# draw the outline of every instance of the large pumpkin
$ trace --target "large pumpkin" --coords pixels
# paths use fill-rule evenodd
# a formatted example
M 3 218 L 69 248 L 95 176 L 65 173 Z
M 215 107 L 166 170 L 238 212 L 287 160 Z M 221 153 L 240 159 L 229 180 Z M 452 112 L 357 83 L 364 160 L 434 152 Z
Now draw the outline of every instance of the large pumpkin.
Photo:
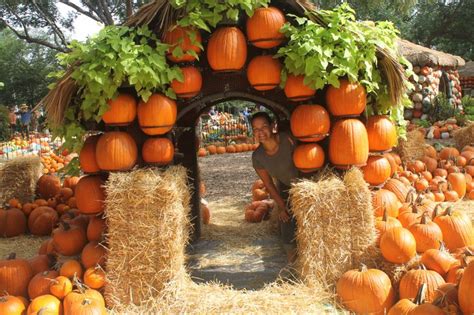
M 128 124 L 132 123 L 136 116 L 136 111 L 137 103 L 134 97 L 128 94 L 120 94 L 115 98 L 107 101 L 109 108 L 103 115 L 102 118 L 106 125 L 121 126 L 130 125 Z
M 91 267 L 95 267 L 97 264 L 104 267 L 106 259 L 106 249 L 96 241 L 90 241 L 83 249 L 81 255 L 81 260 L 82 264 L 86 269 Z
M 366 124 L 367 130 L 369 142 L 369 148 L 370 152 L 385 151 L 389 150 L 396 145 L 397 141 L 397 134 L 395 126 L 391 120 L 385 115 L 370 116 Z
M 432 302 L 436 291 L 439 286 L 445 283 L 444 279 L 436 272 L 431 270 L 426 270 L 423 266 L 418 269 L 413 269 L 404 274 L 400 281 L 399 287 L 399 291 L 400 299 L 409 298 L 415 298 L 419 289 L 424 283 L 427 285 L 426 300 L 428 302 Z
M 161 94 L 154 94 L 145 102 L 141 101 L 138 106 L 138 118 L 139 124 L 144 133 L 148 135 L 161 135 L 171 130 L 176 121 L 177 113 L 177 106 L 175 101 Z
M 18 297 L 17 297 L 10 295 L 6 295 L 4 296 L 0 296 L 0 314 L 9 315 L 22 315 L 26 313 L 26 308 L 22 300 Z
M 471 222 L 468 216 L 464 213 L 459 211 L 455 211 L 449 206 L 444 213 L 438 216 L 435 215 L 434 221 L 440 228 L 443 234 L 443 240 L 445 243 L 447 248 L 451 251 L 462 247 L 474 245 L 474 230 Z
M 360 314 L 385 314 L 395 302 L 395 294 L 390 279 L 383 271 L 376 269 L 367 269 L 364 265 L 358 270 L 350 270 L 343 274 L 337 283 L 336 290 L 339 298 L 344 306 L 351 311 Z
M 153 163 L 161 165 L 167 165 L 173 161 L 174 153 L 174 147 L 172 142 L 168 139 L 159 137 L 160 138 L 150 138 L 145 141 L 142 148 L 142 156 L 144 161 L 148 163 Z
M 4 260 L 0 260 L 0 293 L 1 291 L 3 296 L 4 293 L 11 295 L 28 297 L 28 285 L 30 281 L 33 276 L 32 269 L 28 261 L 24 259 L 16 259 L 16 254 L 11 254 L 8 258 Z
M 85 141 L 79 155 L 79 161 L 81 169 L 84 173 L 95 173 L 101 171 L 96 161 L 96 145 L 101 135 L 94 135 L 88 137 Z
M 319 105 L 298 105 L 291 115 L 290 123 L 292 134 L 299 140 L 305 142 L 316 142 L 322 140 L 328 135 L 330 128 L 330 120 L 329 115 L 326 109 Z
M 25 214 L 19 209 L 14 208 L 6 209 L 0 209 L 0 237 L 12 237 L 20 235 L 25 233 L 26 229 L 26 224 L 27 220 Z
M 392 263 L 399 264 L 407 263 L 410 260 L 416 255 L 416 243 L 415 239 L 411 233 L 406 229 L 402 227 L 394 227 L 383 234 L 380 241 L 380 247 L 383 257 L 388 261 Z
M 376 186 L 381 184 L 385 182 L 390 176 L 391 171 L 391 167 L 389 161 L 385 157 L 381 156 L 370 156 L 367 161 L 367 165 L 362 168 L 364 176 L 364 180 L 372 186 Z
M 306 144 L 301 144 L 296 147 L 293 153 L 293 160 L 296 168 L 303 172 L 312 172 L 320 168 L 324 165 L 325 157 L 324 151 L 321 146 L 316 143 L 310 143 Z
M 96 146 L 96 160 L 100 169 L 106 171 L 121 171 L 130 170 L 136 164 L 137 158 L 137 146 L 133 138 L 128 133 L 119 131 L 111 131 L 103 134 L 99 139 Z
M 326 101 L 328 108 L 330 112 L 333 116 L 357 116 L 361 114 L 365 109 L 366 105 L 366 93 L 365 88 L 361 85 L 357 83 L 351 83 L 347 80 L 341 80 L 339 89 L 334 87 L 331 84 L 326 93 Z
M 58 220 L 58 214 L 53 208 L 45 206 L 41 206 L 34 209 L 31 213 L 28 219 L 28 227 L 30 231 L 33 235 L 43 236 L 50 235 L 52 231 Z
M 284 14 L 277 7 L 271 7 L 264 8 L 259 8 L 255 10 L 253 16 L 247 19 L 246 27 L 248 39 L 251 44 L 257 47 L 266 49 L 275 47 L 281 44 L 285 37 L 284 34 L 279 31 L 286 22 Z
M 332 129 L 329 142 L 329 161 L 337 168 L 341 168 L 345 169 L 350 167 L 353 165 L 358 166 L 362 166 L 366 165 L 369 153 L 367 132 L 363 123 L 356 119 L 345 119 L 336 122 Z
M 28 294 L 31 300 L 39 296 L 44 295 L 50 293 L 49 288 L 53 279 L 60 275 L 57 271 L 45 271 L 35 275 L 31 280 L 28 286 Z
M 181 81 L 174 79 L 171 83 L 171 87 L 179 98 L 191 98 L 197 95 L 200 91 L 202 87 L 202 76 L 198 68 L 191 66 L 186 67 L 182 67 L 181 70 L 183 74 L 183 80 Z
M 296 75 L 288 75 L 285 85 L 284 90 L 286 97 L 292 101 L 299 101 L 306 100 L 314 96 L 316 92 L 315 90 L 305 85 L 304 80 L 304 76 L 302 75 L 294 76 Z
M 399 210 L 402 205 L 394 193 L 385 189 L 381 189 L 374 192 L 372 196 L 372 203 L 374 211 L 375 216 L 380 217 L 384 215 L 384 212 L 387 216 L 396 218 L 399 214 Z
M 264 91 L 273 89 L 280 84 L 280 73 L 282 67 L 278 59 L 273 58 L 273 56 L 269 55 L 262 56 L 257 56 L 252 59 L 248 65 L 247 70 L 247 78 L 251 86 L 255 89 L 260 91 Z
M 53 197 L 58 194 L 61 188 L 61 184 L 60 180 L 57 176 L 53 175 L 48 175 L 46 174 L 41 176 L 37 183 L 37 194 L 42 198 L 47 200 L 48 199 Z
M 237 71 L 243 68 L 245 64 L 247 56 L 247 48 L 245 36 L 237 27 L 222 27 L 215 30 L 209 40 L 207 48 L 207 57 L 210 67 L 215 71 L 224 72 Z
M 187 52 L 189 51 L 193 51 L 197 54 L 201 53 L 201 49 L 197 44 L 201 44 L 201 35 L 199 31 L 195 29 L 187 27 L 185 28 L 178 26 L 172 26 L 164 35 L 163 42 L 171 46 L 168 51 L 167 58 L 174 62 L 187 62 L 196 60 L 196 57 Z M 173 51 L 178 45 L 184 55 L 178 56 L 173 55 Z M 194 42 L 191 40 L 194 36 Z
M 30 315 L 53 314 L 58 314 L 58 315 L 62 314 L 62 308 L 61 301 L 53 295 L 49 294 L 44 294 L 46 295 L 41 295 L 33 299 L 28 307 L 27 314 Z
M 464 314 L 474 314 L 474 261 L 473 261 L 465 268 L 464 273 L 459 285 L 458 296 L 459 304 L 461 309 Z
M 53 245 L 56 252 L 62 255 L 67 256 L 71 256 L 80 254 L 87 241 L 86 233 L 82 227 L 74 225 L 71 225 L 65 222 L 60 222 L 59 227 L 53 230 L 52 235 L 53 241 Z
M 102 212 L 104 208 L 105 192 L 102 186 L 104 184 L 102 180 L 99 176 L 89 176 L 81 178 L 77 185 L 75 194 L 77 206 L 81 213 L 88 214 L 94 214 Z

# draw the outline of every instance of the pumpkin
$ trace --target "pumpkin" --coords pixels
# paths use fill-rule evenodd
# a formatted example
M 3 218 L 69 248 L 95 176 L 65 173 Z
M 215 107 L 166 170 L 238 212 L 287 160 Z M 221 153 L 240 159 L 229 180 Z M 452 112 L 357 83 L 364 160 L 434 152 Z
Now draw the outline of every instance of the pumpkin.
M 419 159 L 425 164 L 426 170 L 432 173 L 437 169 L 437 164 L 438 166 L 437 160 L 434 158 L 432 158 L 425 156 Z
M 325 157 L 324 151 L 321 146 L 315 143 L 309 143 L 307 144 L 301 144 L 296 146 L 293 153 L 293 159 L 295 167 L 301 171 L 305 173 L 314 171 L 321 168 L 324 165 Z
M 376 269 L 368 269 L 364 265 L 358 270 L 350 270 L 344 273 L 338 281 L 336 287 L 337 294 L 343 305 L 350 311 L 360 314 L 383 314 L 390 309 L 395 302 L 395 294 L 390 279 L 383 271 Z
M 98 264 L 104 267 L 106 258 L 106 249 L 96 241 L 92 241 L 87 244 L 83 249 L 81 255 L 81 259 L 82 265 L 86 268 L 94 267 Z
M 457 192 L 459 198 L 461 199 L 465 196 L 466 192 L 466 179 L 463 173 L 455 173 L 453 172 L 449 174 L 447 179 L 453 190 Z
M 474 313 L 474 296 L 473 298 L 474 290 L 474 261 L 471 261 L 465 269 L 461 280 L 459 284 L 458 292 L 458 296 L 459 304 L 461 309 L 464 314 L 470 314 Z
M 59 227 L 53 230 L 52 236 L 53 240 L 53 245 L 57 253 L 65 256 L 69 256 L 78 255 L 86 244 L 87 242 L 86 232 L 79 226 L 71 225 L 65 222 L 60 222 Z
M 76 187 L 76 192 L 75 194 L 77 206 L 81 213 L 88 214 L 94 214 L 102 212 L 104 208 L 105 194 L 104 188 L 102 186 L 104 183 L 99 176 L 85 176 L 87 177 L 82 177 Z
M 160 165 L 165 165 L 169 164 L 173 161 L 174 155 L 174 146 L 172 142 L 167 138 L 159 137 L 154 138 L 148 138 L 144 143 L 142 149 L 142 157 L 145 162 Z
M 79 161 L 81 170 L 85 173 L 95 173 L 101 171 L 96 161 L 96 145 L 101 135 L 94 135 L 88 137 L 85 141 L 79 155 Z
M 315 90 L 307 86 L 304 82 L 304 75 L 299 75 L 297 76 L 289 74 L 285 83 L 284 92 L 287 98 L 292 101 L 299 101 L 306 100 L 314 96 L 316 92 Z
M 72 283 L 69 278 L 68 278 L 64 276 L 57 276 L 56 278 L 51 281 L 49 289 L 50 289 L 50 293 L 59 299 L 64 299 L 72 290 Z
M 70 279 L 74 279 L 75 276 L 79 279 L 81 279 L 83 274 L 83 270 L 81 265 L 77 260 L 71 259 L 73 260 L 68 260 L 63 263 L 58 273 L 62 276 L 68 277 Z
M 76 186 L 79 180 L 79 177 L 77 176 L 66 176 L 64 179 L 63 184 L 63 188 L 69 188 L 74 192 Z
M 201 44 L 201 35 L 199 31 L 193 28 L 174 25 L 170 27 L 163 37 L 163 42 L 171 46 L 168 51 L 167 56 L 168 59 L 174 62 L 187 62 L 196 60 L 196 57 L 187 51 L 193 51 L 197 54 L 201 53 L 201 49 L 198 44 Z M 183 52 L 182 56 L 173 55 L 173 52 L 178 45 L 180 49 Z
M 451 147 L 445 147 L 440 151 L 438 155 L 440 160 L 447 160 L 451 158 L 454 158 L 460 155 L 459 151 L 455 148 Z
M 443 234 L 443 240 L 450 251 L 463 247 L 467 246 L 474 245 L 474 232 L 473 228 L 472 223 L 467 215 L 459 211 L 453 211 L 452 207 L 448 207 L 444 213 L 440 215 L 434 214 L 434 221 L 440 228 Z
M 438 225 L 431 221 L 428 215 L 424 214 L 421 218 L 420 222 L 412 225 L 407 228 L 413 235 L 416 241 L 416 249 L 418 253 L 423 253 L 429 249 L 436 249 L 440 247 L 443 237 L 442 232 Z
M 16 255 L 13 253 L 11 253 L 6 260 L 0 260 L 0 292 L 3 294 L 28 297 L 28 285 L 30 281 L 33 276 L 32 269 L 28 261 L 24 259 L 16 259 Z
M 161 94 L 153 94 L 148 100 L 147 102 L 140 101 L 138 108 L 138 118 L 139 124 L 143 132 L 148 135 L 159 135 L 164 134 L 172 129 L 176 121 L 177 113 L 177 106 L 175 101 Z
M 57 176 L 53 175 L 49 175 L 45 174 L 40 177 L 37 183 L 37 193 L 41 198 L 48 199 L 53 197 L 58 194 L 61 188 L 61 184 L 60 180 Z
M 17 297 L 11 295 L 8 295 L 4 296 L 0 296 L 0 314 L 7 315 L 22 315 L 26 313 L 26 308 L 21 299 Z
M 424 153 L 425 151 L 425 156 L 427 156 L 431 158 L 436 159 L 437 157 L 437 152 L 435 148 L 432 146 L 427 144 L 426 143 Z
M 40 315 L 45 314 L 58 315 L 62 314 L 62 310 L 61 301 L 53 295 L 49 294 L 45 294 L 37 297 L 33 299 L 28 307 L 27 311 L 27 315 Z
M 12 237 L 20 235 L 26 233 L 26 226 L 27 220 L 25 214 L 20 210 L 15 208 L 5 209 L 0 209 L 0 237 Z
M 214 145 L 210 145 L 208 147 L 207 145 L 207 150 L 211 156 L 212 155 L 213 155 L 217 153 L 217 147 Z
M 222 146 L 218 146 L 216 150 L 217 154 L 222 154 L 226 153 L 226 148 Z
M 38 206 L 36 203 L 26 203 L 22 205 L 22 209 L 21 209 L 26 216 L 29 216 L 33 210 L 34 209 Z M 1 236 L 1 231 L 0 234 Z
M 87 240 L 92 241 L 100 241 L 106 229 L 106 224 L 105 219 L 104 219 L 100 216 L 93 216 L 89 221 L 89 223 L 87 227 Z
M 337 88 L 332 85 L 329 86 L 326 93 L 326 101 L 328 109 L 333 116 L 358 116 L 365 110 L 366 104 L 366 92 L 364 87 L 358 83 L 351 83 L 347 80 L 340 80 L 340 86 Z
M 119 131 L 111 131 L 103 134 L 99 139 L 96 146 L 96 162 L 100 169 L 106 171 L 123 171 L 132 169 L 137 160 L 137 146 L 134 139 L 128 133 Z
M 305 142 L 316 142 L 322 140 L 328 135 L 330 128 L 330 120 L 329 115 L 325 108 L 319 105 L 298 105 L 291 115 L 290 124 L 292 134 L 299 140 Z
M 53 208 L 49 207 L 38 207 L 33 210 L 28 219 L 28 227 L 30 231 L 33 235 L 41 236 L 50 235 L 52 231 L 58 220 L 58 214 Z
M 212 33 L 209 39 L 207 49 L 207 59 L 211 68 L 215 71 L 224 72 L 237 71 L 243 68 L 245 64 L 247 56 L 247 48 L 245 36 L 237 27 L 220 27 Z
M 269 196 L 269 194 L 263 189 L 255 188 L 257 189 L 252 190 L 253 201 L 259 201 L 267 199 Z
M 391 217 L 388 216 L 386 211 L 385 210 L 382 217 L 377 217 L 375 222 L 375 226 L 377 233 L 377 237 L 376 242 L 379 247 L 380 244 L 380 239 L 383 234 L 389 229 L 396 227 L 402 227 L 401 223 L 395 218 Z
M 260 222 L 264 219 L 267 214 L 269 210 L 269 204 L 263 201 L 253 201 L 252 203 L 248 205 L 245 209 L 245 219 L 247 222 L 256 223 Z
M 419 289 L 423 284 L 427 284 L 426 293 L 426 302 L 432 302 L 434 298 L 437 288 L 441 285 L 445 284 L 444 280 L 437 272 L 430 270 L 426 270 L 422 264 L 419 268 L 410 270 L 404 274 L 400 281 L 399 288 L 399 293 L 400 299 L 411 298 L 415 298 Z
M 421 263 L 429 269 L 435 271 L 442 276 L 445 276 L 452 266 L 457 263 L 457 260 L 453 257 L 445 250 L 444 245 L 442 245 L 438 248 L 434 249 L 429 249 L 422 254 L 421 259 Z
M 394 193 L 385 189 L 381 189 L 376 191 L 372 194 L 372 203 L 374 211 L 375 216 L 382 217 L 385 212 L 387 216 L 392 217 L 398 217 L 399 213 L 399 209 L 401 206 L 401 204 Z
M 209 208 L 208 205 L 202 204 L 201 205 L 201 215 L 203 224 L 209 225 L 211 217 L 211 213 Z
M 416 243 L 415 239 L 411 233 L 407 229 L 400 227 L 395 227 L 388 230 L 382 235 L 380 242 L 380 246 L 381 252 L 384 258 L 388 261 L 393 263 L 400 264 L 405 263 L 411 260 L 416 254 Z
M 410 187 L 406 185 L 399 180 L 394 178 L 390 178 L 384 185 L 383 188 L 388 190 L 392 192 L 396 195 L 400 202 L 405 202 L 408 194 L 410 190 Z
M 390 177 L 391 167 L 389 161 L 385 157 L 381 156 L 369 156 L 367 162 L 366 166 L 362 167 L 362 171 L 364 176 L 364 180 L 368 183 L 373 186 L 377 186 L 383 183 Z
M 266 49 L 275 47 L 281 44 L 285 38 L 284 34 L 280 32 L 281 27 L 286 23 L 285 15 L 281 10 L 275 7 L 269 6 L 270 7 L 256 9 L 251 17 L 248 18 L 246 24 L 246 30 L 249 42 L 256 47 Z
M 31 280 L 28 286 L 28 294 L 31 300 L 35 298 L 42 295 L 49 294 L 50 292 L 49 288 L 52 281 L 55 278 L 59 275 L 57 271 L 45 271 L 35 275 Z
M 263 91 L 272 90 L 280 84 L 280 75 L 282 66 L 278 59 L 274 58 L 271 55 L 255 56 L 249 63 L 247 69 L 247 78 L 251 86 L 255 89 L 259 91 Z
M 106 125 L 117 126 L 124 126 L 128 125 L 133 122 L 136 116 L 136 111 L 137 103 L 134 97 L 128 94 L 120 94 L 115 98 L 111 99 L 107 101 L 109 107 L 107 111 L 103 114 L 102 119 Z
M 225 147 L 226 153 L 235 153 L 237 152 L 236 148 L 237 147 L 233 145 L 229 145 Z
M 394 175 L 397 170 L 398 166 L 393 156 L 389 153 L 386 153 L 382 155 L 387 159 L 390 164 L 391 168 L 390 175 L 391 178 Z M 370 146 L 370 143 L 369 144 Z
M 413 299 L 404 298 L 399 300 L 390 310 L 387 315 L 419 315 L 424 314 L 437 315 L 441 315 L 445 314 L 442 309 L 436 306 L 429 303 L 424 303 L 427 288 L 427 284 L 422 284 L 417 293 L 415 298 Z
M 207 151 L 205 148 L 199 148 L 198 153 L 197 151 L 198 157 L 203 157 L 207 156 L 208 152 Z
M 29 259 L 28 260 L 29 263 L 32 269 L 33 275 L 35 275 L 38 273 L 52 269 L 56 262 L 56 257 L 53 255 L 44 254 L 40 254 L 38 255 L 33 257 Z
M 329 161 L 337 168 L 347 169 L 353 165 L 358 166 L 366 165 L 369 153 L 367 132 L 363 123 L 356 119 L 347 119 L 343 120 L 340 120 L 335 123 L 333 127 L 329 141 Z
M 385 115 L 377 115 L 369 117 L 369 118 L 366 124 L 369 142 L 369 150 L 372 152 L 376 152 L 385 151 L 389 150 L 397 144 L 397 135 L 396 128 L 392 121 Z
M 188 99 L 186 98 L 191 98 L 197 95 L 201 91 L 202 85 L 202 76 L 199 70 L 196 67 L 190 66 L 179 68 L 182 72 L 183 76 L 183 80 L 174 79 L 171 83 L 171 87 L 174 91 L 178 97 Z
M 64 309 L 64 315 L 84 315 L 88 314 L 101 315 L 107 315 L 107 311 L 105 307 L 105 303 L 101 295 L 98 291 L 92 289 L 88 289 L 83 293 L 72 292 L 66 296 L 63 303 Z
M 86 284 L 89 288 L 94 289 L 98 289 L 102 288 L 105 284 L 105 273 L 103 269 L 94 267 L 89 267 L 84 274 L 84 284 Z

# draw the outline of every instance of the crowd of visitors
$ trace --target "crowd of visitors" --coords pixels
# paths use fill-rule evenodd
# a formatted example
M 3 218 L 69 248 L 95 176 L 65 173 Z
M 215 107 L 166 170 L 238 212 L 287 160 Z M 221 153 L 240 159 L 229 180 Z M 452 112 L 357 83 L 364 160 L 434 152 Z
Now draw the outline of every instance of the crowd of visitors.
M 45 128 L 45 116 L 42 110 L 38 110 L 32 111 L 31 107 L 25 104 L 18 106 L 14 106 L 10 108 L 9 117 L 10 130 L 12 136 L 18 133 L 23 137 L 29 138 L 30 133 L 43 132 Z

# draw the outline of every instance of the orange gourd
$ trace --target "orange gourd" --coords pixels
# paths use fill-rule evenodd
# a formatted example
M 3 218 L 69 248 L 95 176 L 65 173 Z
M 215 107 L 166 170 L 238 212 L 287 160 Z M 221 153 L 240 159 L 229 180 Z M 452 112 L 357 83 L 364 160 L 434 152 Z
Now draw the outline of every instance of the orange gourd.
M 176 122 L 177 112 L 177 106 L 175 101 L 161 94 L 154 94 L 145 102 L 141 101 L 138 106 L 138 118 L 139 124 L 144 133 L 148 135 L 161 135 L 171 130 Z
M 191 98 L 197 95 L 201 91 L 202 85 L 202 76 L 198 68 L 191 66 L 187 66 L 189 67 L 184 67 L 180 68 L 182 72 L 183 76 L 183 80 L 179 81 L 178 79 L 174 79 L 171 83 L 171 87 L 174 91 L 178 97 L 188 99 L 186 98 Z
M 309 143 L 307 144 L 301 144 L 296 146 L 293 153 L 293 158 L 294 164 L 296 168 L 303 172 L 312 172 L 320 168 L 324 165 L 325 157 L 324 151 L 321 146 L 315 143 Z
M 213 32 L 210 37 L 207 48 L 207 58 L 210 66 L 214 71 L 227 72 L 237 71 L 243 68 L 245 64 L 247 56 L 247 48 L 245 36 L 237 27 L 220 27 Z
M 357 116 L 361 114 L 365 109 L 366 105 L 366 92 L 364 87 L 358 83 L 351 83 L 347 80 L 340 80 L 340 87 L 338 88 L 330 85 L 326 93 L 326 101 L 328 108 L 330 112 L 333 116 Z
M 159 165 L 166 165 L 172 162 L 174 157 L 174 147 L 172 142 L 167 138 L 158 137 L 156 138 L 151 138 L 147 139 L 143 145 L 142 150 L 142 155 L 144 162 L 151 163 Z
M 278 59 L 273 58 L 273 56 L 269 55 L 265 55 L 261 56 L 257 56 L 252 59 L 248 65 L 247 70 L 247 78 L 251 86 L 255 89 L 259 91 L 263 91 L 272 90 L 280 84 L 280 75 L 282 66 Z
M 354 165 L 357 166 L 362 166 L 366 165 L 369 153 L 367 132 L 363 123 L 356 119 L 346 119 L 337 121 L 333 126 L 329 141 L 329 161 L 337 168 L 346 169 Z
M 137 103 L 134 97 L 130 95 L 126 94 L 120 94 L 115 98 L 107 101 L 109 108 L 103 115 L 102 118 L 106 125 L 119 126 L 123 126 L 128 125 L 133 122 L 136 116 L 136 111 Z
M 275 7 L 269 6 L 270 7 L 256 9 L 251 17 L 247 19 L 246 28 L 248 39 L 251 44 L 257 47 L 266 49 L 275 47 L 281 44 L 285 37 L 283 33 L 280 33 L 280 29 L 286 22 L 285 16 L 281 10 Z
M 299 105 L 291 114 L 290 125 L 293 136 L 304 142 L 316 142 L 322 140 L 328 135 L 330 128 L 330 120 L 329 115 L 326 109 L 319 105 Z

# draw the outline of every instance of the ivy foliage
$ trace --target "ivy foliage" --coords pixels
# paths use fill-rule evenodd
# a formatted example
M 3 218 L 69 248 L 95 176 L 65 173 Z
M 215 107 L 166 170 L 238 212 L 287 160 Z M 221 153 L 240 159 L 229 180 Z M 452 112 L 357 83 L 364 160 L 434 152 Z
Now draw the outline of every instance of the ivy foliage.
M 78 97 L 66 110 L 65 121 L 62 126 L 52 126 L 56 134 L 65 138 L 65 147 L 77 152 L 82 143 L 82 138 L 86 130 L 83 122 L 92 121 L 100 122 L 102 116 L 108 109 L 107 101 L 115 97 L 118 93 L 118 88 L 124 85 L 132 86 L 143 101 L 147 101 L 153 92 L 161 92 L 172 98 L 177 98 L 169 85 L 173 79 L 183 80 L 182 73 L 178 66 L 171 66 L 167 63 L 166 54 L 169 46 L 160 42 L 156 37 L 147 27 L 133 28 L 122 26 L 110 26 L 102 29 L 98 35 L 83 43 L 74 40 L 70 46 L 72 52 L 59 55 L 60 63 L 67 68 L 71 67 L 74 69 L 71 76 L 80 88 Z M 64 72 L 55 74 L 62 77 Z

